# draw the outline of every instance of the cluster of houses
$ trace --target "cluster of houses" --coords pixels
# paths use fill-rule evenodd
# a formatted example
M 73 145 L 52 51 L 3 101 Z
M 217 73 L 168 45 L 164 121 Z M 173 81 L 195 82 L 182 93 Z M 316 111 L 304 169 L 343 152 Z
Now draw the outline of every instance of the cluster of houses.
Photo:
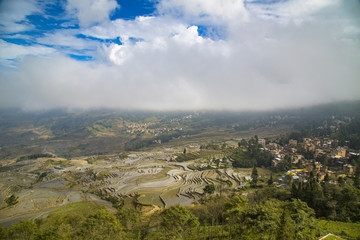
M 153 121 L 149 122 L 141 123 L 129 122 L 125 122 L 124 124 L 126 128 L 126 132 L 132 134 L 137 134 L 141 133 L 146 134 L 153 134 L 156 136 L 161 135 L 159 134 L 164 134 L 175 131 L 181 131 L 184 129 L 181 127 L 176 127 L 178 126 L 172 127 L 157 127 L 153 126 L 156 125 L 160 124 L 160 121 Z M 179 126 L 180 124 L 179 122 L 182 120 L 192 119 L 193 115 L 189 114 L 191 115 L 186 115 L 181 117 L 169 119 L 169 123 L 172 123 L 172 125 L 177 122 Z
M 350 151 L 349 147 L 343 146 L 339 146 L 339 142 L 337 140 L 327 139 L 304 138 L 300 144 L 297 140 L 291 139 L 284 147 L 274 142 L 266 143 L 265 139 L 259 139 L 258 142 L 262 145 L 264 149 L 270 151 L 274 157 L 272 163 L 273 167 L 277 167 L 280 162 L 284 160 L 285 156 L 289 156 L 291 160 L 291 165 L 294 167 L 299 167 L 289 170 L 285 175 L 290 176 L 295 180 L 305 180 L 310 172 L 314 172 L 316 175 L 319 181 L 323 181 L 326 175 L 327 174 L 332 180 L 340 177 L 344 177 L 347 175 L 351 175 L 355 173 L 355 168 L 349 163 L 349 159 L 352 155 L 359 156 L 359 153 Z M 316 160 L 318 156 L 322 156 L 332 163 L 325 166 Z M 311 152 L 312 159 L 307 159 L 302 153 L 305 152 Z
M 156 136 L 160 134 L 168 133 L 174 131 L 182 131 L 182 128 L 180 127 L 171 127 L 165 128 L 167 127 L 159 128 L 154 128 L 150 127 L 152 126 L 158 123 L 159 122 L 149 122 L 147 123 L 126 123 L 125 125 L 127 129 L 126 132 L 132 134 L 144 133 L 145 134 L 153 134 Z

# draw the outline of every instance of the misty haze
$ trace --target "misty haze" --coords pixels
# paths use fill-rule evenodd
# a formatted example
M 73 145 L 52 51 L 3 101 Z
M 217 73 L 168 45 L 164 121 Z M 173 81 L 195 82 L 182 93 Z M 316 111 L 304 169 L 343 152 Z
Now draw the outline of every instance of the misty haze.
M 0 239 L 360 239 L 360 0 L 28 0 L 1 0 L 0 8 Z

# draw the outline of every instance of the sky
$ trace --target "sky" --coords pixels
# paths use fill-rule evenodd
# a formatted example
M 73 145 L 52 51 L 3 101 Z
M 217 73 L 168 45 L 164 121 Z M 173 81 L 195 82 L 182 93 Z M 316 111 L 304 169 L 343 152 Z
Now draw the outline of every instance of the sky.
M 37 110 L 59 108 L 85 109 L 102 107 L 124 109 L 169 110 L 266 110 L 299 107 L 338 101 L 360 99 L 360 0 L 354 0 L 0 0 L 0 108 L 16 107 L 26 110 Z

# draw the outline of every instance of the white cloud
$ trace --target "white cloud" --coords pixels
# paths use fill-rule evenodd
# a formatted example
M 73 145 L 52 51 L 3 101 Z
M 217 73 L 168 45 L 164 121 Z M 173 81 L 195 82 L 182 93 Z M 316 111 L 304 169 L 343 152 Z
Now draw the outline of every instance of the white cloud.
M 107 49 L 106 51 L 109 53 L 108 56 L 109 60 L 114 63 L 118 65 L 119 65 L 123 64 L 126 60 L 130 58 L 130 54 L 129 48 L 123 45 L 113 44 L 111 44 Z
M 26 100 L 22 104 L 27 108 L 78 107 L 83 108 L 104 106 L 109 107 L 171 110 L 180 109 L 266 109 L 278 107 L 288 107 L 308 105 L 336 100 L 358 99 L 360 68 L 360 49 L 329 37 L 332 33 L 328 28 L 321 25 L 307 26 L 286 26 L 255 22 L 251 25 L 246 26 L 246 35 L 241 37 L 234 35 L 227 41 L 215 41 L 200 37 L 194 27 L 187 28 L 175 35 L 161 38 L 166 48 L 157 48 L 154 40 L 122 45 L 114 44 L 104 49 L 114 64 L 94 62 L 79 62 L 65 57 L 57 56 L 45 60 L 41 58 L 26 58 L 20 68 L 18 76 L 11 76 L 18 81 L 17 87 L 12 89 L 4 83 L 7 92 L 21 92 Z M 0 96 L 8 100 L 20 94 L 9 94 L 1 92 Z M 261 37 L 266 33 L 274 35 L 270 39 Z M 249 31 L 254 28 L 258 31 Z
M 170 82 L 165 79 L 160 79 L 155 83 L 152 78 L 147 81 L 143 78 L 146 74 L 147 69 L 138 76 L 134 76 L 124 68 L 115 68 L 100 64 L 94 64 L 87 62 L 79 62 L 60 56 L 48 59 L 29 57 L 24 60 L 19 73 L 15 73 L 11 76 L 12 80 L 5 78 L 0 79 L 4 88 L 0 89 L 1 95 L 1 104 L 5 103 L 18 101 L 18 96 L 23 97 L 27 100 L 22 103 L 24 108 L 29 109 L 37 109 L 59 107 L 72 107 L 76 108 L 99 107 L 105 106 L 107 107 L 169 109 L 175 106 L 177 108 L 187 108 L 190 104 L 196 107 L 201 96 L 196 89 L 192 87 L 192 83 L 180 78 Z
M 188 28 L 182 33 L 174 36 L 175 41 L 179 42 L 181 44 L 185 44 L 189 46 L 191 46 L 195 44 L 203 44 L 205 41 L 205 39 L 199 36 L 198 33 L 198 27 L 196 26 L 192 26 Z M 211 41 L 210 39 L 209 41 Z
M 6 65 L 11 67 L 13 64 L 13 60 L 15 60 L 19 61 L 25 56 L 30 55 L 39 56 L 43 56 L 48 55 L 54 52 L 55 50 L 51 48 L 38 45 L 36 46 L 24 46 L 11 43 L 5 41 L 0 39 L 0 56 L 1 56 L 0 60 L 3 65 Z
M 158 8 L 161 14 L 168 14 L 181 16 L 190 21 L 195 23 L 212 24 L 217 24 L 232 23 L 236 21 L 240 22 L 246 20 L 248 17 L 248 13 L 244 5 L 243 0 L 164 0 L 160 2 Z
M 160 16 L 150 17 L 138 17 L 133 20 L 123 20 L 107 21 L 108 12 L 96 21 L 80 20 L 82 26 L 89 26 L 94 23 L 98 25 L 78 30 L 82 34 L 103 39 L 112 39 L 120 37 L 123 44 L 104 44 L 99 50 L 96 43 L 75 37 L 76 30 L 55 32 L 37 40 L 41 42 L 76 49 L 91 48 L 98 57 L 96 61 L 88 62 L 81 62 L 56 54 L 49 54 L 46 49 L 41 49 L 15 45 L 0 41 L 1 50 L 9 48 L 2 56 L 22 59 L 17 72 L 1 73 L 0 104 L 7 105 L 11 103 L 28 108 L 77 107 L 108 107 L 173 110 L 178 109 L 265 109 L 308 105 L 336 100 L 359 99 L 360 75 L 359 19 L 350 3 L 356 7 L 360 5 L 358 1 L 283 1 L 269 6 L 265 9 L 259 4 L 249 10 L 243 9 L 243 1 L 228 1 L 219 6 L 220 1 L 187 1 L 165 0 L 159 3 Z M 227 35 L 223 40 L 214 40 L 199 35 L 197 24 L 203 23 L 224 25 Z M 263 18 L 267 12 L 281 17 Z M 38 55 L 44 54 L 48 57 L 24 57 L 29 54 Z M 183 14 L 179 17 L 173 16 L 179 10 Z M 255 2 L 247 4 L 255 6 Z
M 77 16 L 80 26 L 84 27 L 88 27 L 95 24 L 104 22 L 109 21 L 109 14 L 114 10 L 119 7 L 119 6 L 115 0 L 90 0 L 86 1 L 82 0 L 68 0 L 67 10 L 73 14 Z
M 253 14 L 256 14 L 256 16 L 265 19 L 271 19 L 283 23 L 295 22 L 296 24 L 300 24 L 305 21 L 313 19 L 313 15 L 324 9 L 328 7 L 338 7 L 342 0 L 293 0 L 291 1 L 281 1 L 277 3 L 267 4 L 266 3 L 260 4 L 259 3 L 253 4 L 248 4 L 248 7 Z
M 86 29 L 82 30 L 82 33 L 86 35 L 102 39 L 113 39 L 119 37 L 125 42 L 129 40 L 129 38 L 136 38 L 140 39 L 149 40 L 156 38 L 160 36 L 167 36 L 175 34 L 187 28 L 187 25 L 176 20 L 172 18 L 166 17 L 143 17 L 139 16 L 134 20 L 127 20 L 119 19 L 115 20 L 110 23 L 106 23 Z
M 174 54 L 187 54 L 191 55 L 191 52 L 207 55 L 223 57 L 229 55 L 230 50 L 224 41 L 214 41 L 208 38 L 204 38 L 200 36 L 197 30 L 197 26 L 191 26 L 187 28 L 184 27 L 175 33 L 165 35 L 161 35 L 155 38 L 137 42 L 125 41 L 122 45 L 112 44 L 109 46 L 104 46 L 104 56 L 108 56 L 108 59 L 115 64 L 120 65 L 127 61 L 137 61 L 141 58 L 142 59 L 147 58 L 146 55 L 156 55 L 163 56 L 174 50 L 178 52 Z
M 27 31 L 33 28 L 31 24 L 27 22 L 26 17 L 27 16 L 32 14 L 41 12 L 37 6 L 35 0 L 4 0 L 0 2 L 0 32 L 5 33 L 12 33 L 24 31 Z
M 45 34 L 43 37 L 37 38 L 36 42 L 43 44 L 54 46 L 65 47 L 70 48 L 70 50 L 74 49 L 79 50 L 94 50 L 100 45 L 98 41 L 81 38 L 74 36 L 79 32 L 75 30 L 60 30 L 58 31 L 53 33 Z

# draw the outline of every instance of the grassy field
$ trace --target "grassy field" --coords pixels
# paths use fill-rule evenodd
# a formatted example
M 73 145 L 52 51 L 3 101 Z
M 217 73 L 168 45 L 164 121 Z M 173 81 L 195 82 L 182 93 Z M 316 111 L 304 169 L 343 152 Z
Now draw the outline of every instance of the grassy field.
M 149 192 L 144 194 L 138 199 L 141 204 L 148 205 L 156 205 L 160 207 L 164 207 L 164 205 L 162 201 L 161 202 L 160 197 L 159 199 L 160 193 Z
M 84 202 L 79 202 L 67 205 L 53 212 L 50 216 L 55 217 L 58 215 L 73 214 L 77 214 L 86 216 L 95 211 L 98 209 L 104 208 L 104 206 L 92 201 L 82 201 Z
M 319 228 L 322 233 L 322 237 L 329 233 L 342 237 L 344 239 L 360 239 L 360 223 L 349 223 L 334 221 L 318 220 L 318 222 Z M 331 239 L 342 239 L 340 238 L 326 238 L 326 240 Z
M 167 173 L 171 168 L 168 167 L 163 169 L 162 168 L 161 172 L 160 172 L 156 174 L 152 174 L 146 175 L 136 180 L 136 184 L 140 184 L 145 183 L 152 181 L 159 181 L 168 178 Z

